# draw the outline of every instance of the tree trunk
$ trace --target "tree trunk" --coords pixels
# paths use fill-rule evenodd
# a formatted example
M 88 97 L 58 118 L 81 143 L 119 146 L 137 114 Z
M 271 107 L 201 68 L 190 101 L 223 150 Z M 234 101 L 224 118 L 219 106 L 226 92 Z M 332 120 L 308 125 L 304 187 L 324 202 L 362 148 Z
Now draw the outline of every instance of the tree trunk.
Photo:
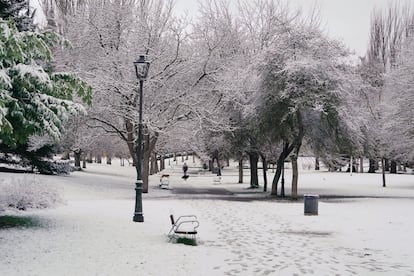
M 281 197 L 285 197 L 285 167 L 284 169 L 285 165 L 285 161 L 284 160 L 281 164 Z
M 162 172 L 165 168 L 165 156 L 163 153 L 160 158 L 160 169 Z
M 261 154 L 262 163 L 263 167 L 263 171 L 264 185 L 264 192 L 268 191 L 267 190 L 267 173 L 266 175 L 267 168 L 267 164 L 266 159 L 264 155 L 265 154 Z
M 184 153 L 181 153 L 181 157 L 183 163 L 184 161 Z
M 144 193 L 148 193 L 149 183 L 148 184 L 149 178 L 149 170 L 150 156 L 150 152 L 148 148 L 148 147 L 145 146 L 146 143 L 144 143 L 143 157 L 142 166 L 142 172 L 143 188 L 142 192 Z M 146 139 L 145 137 L 144 139 Z
M 214 169 L 213 162 L 211 159 L 208 161 L 209 165 L 209 169 L 208 167 L 209 171 L 212 171 L 210 172 L 214 173 L 213 167 Z
M 297 161 L 302 143 L 304 132 L 303 120 L 300 109 L 298 108 L 296 112 L 296 117 L 298 130 L 298 134 L 295 138 L 294 143 L 294 154 L 291 159 L 292 161 L 292 190 L 291 195 L 292 199 L 296 200 L 298 197 L 298 166 Z
M 152 156 L 154 155 L 150 156 L 150 161 L 149 159 L 150 164 L 149 175 L 153 175 L 155 170 L 154 160 L 154 156 Z
M 241 156 L 239 159 L 239 179 L 238 183 L 243 183 L 243 159 Z
M 81 149 L 77 149 L 75 150 L 74 151 L 75 163 L 75 167 L 77 168 L 81 168 L 81 155 L 82 151 Z
M 159 172 L 158 165 L 157 157 L 157 153 L 154 152 L 152 155 L 151 160 L 150 175 L 153 175 Z
M 363 157 L 360 157 L 360 171 L 359 169 L 360 173 L 362 173 L 364 172 L 363 160 Z
M 285 160 L 293 150 L 295 148 L 287 142 L 284 142 L 283 145 L 283 149 L 277 161 L 276 168 L 276 172 L 272 182 L 272 186 L 271 195 L 277 196 L 277 191 L 279 179 L 280 179 L 283 166 Z
M 397 163 L 395 161 L 391 161 L 390 173 L 395 174 L 397 173 Z
M 217 176 L 221 176 L 222 175 L 221 168 L 221 164 L 219 159 L 217 156 L 217 165 L 218 169 Z
M 193 153 L 192 156 L 192 162 L 195 163 L 195 153 Z
M 316 157 L 315 160 L 315 170 L 320 170 L 320 168 L 319 157 Z
M 136 164 L 136 155 L 135 134 L 136 132 L 135 131 L 134 124 L 129 119 L 125 119 L 125 124 L 127 132 L 127 141 L 128 150 L 133 161 L 133 164 L 132 164 L 135 168 Z
M 386 187 L 385 171 L 385 158 L 383 158 L 381 159 L 382 171 L 382 177 L 383 187 Z
M 158 133 L 153 134 L 155 135 L 150 136 L 149 134 L 145 134 L 144 137 L 144 144 L 143 149 L 144 147 L 143 154 L 143 166 L 142 170 L 143 174 L 143 193 L 148 193 L 149 183 L 149 174 L 150 158 L 151 154 L 155 147 L 158 137 Z
M 375 173 L 376 167 L 376 160 L 372 159 L 369 159 L 369 168 L 368 173 Z
M 248 155 L 249 155 L 250 167 L 251 178 L 250 181 L 250 188 L 259 188 L 258 177 L 258 154 L 257 152 L 249 152 Z
M 92 163 L 93 161 L 92 153 L 93 152 L 89 151 L 87 160 L 85 160 L 89 163 Z
M 296 155 L 292 155 L 291 157 L 292 167 L 292 185 L 291 198 L 295 200 L 297 200 L 298 196 L 298 170 L 297 157 Z
M 99 164 L 103 163 L 102 162 L 102 157 L 101 153 L 98 153 L 96 158 L 97 158 L 96 162 Z
M 384 158 L 385 166 L 385 171 L 389 172 L 390 170 L 390 163 L 388 158 Z
M 86 167 L 86 154 L 84 151 L 82 158 L 82 168 L 85 169 Z
M 217 174 L 217 176 L 221 176 L 222 175 L 221 172 L 221 166 L 219 158 L 219 153 L 217 149 L 216 151 L 214 151 L 212 158 L 212 166 L 214 169 L 214 162 L 216 159 L 217 163 L 217 170 L 216 172 L 213 168 L 212 172 Z
M 107 156 L 106 164 L 111 165 L 112 160 L 111 157 L 110 153 L 108 153 Z

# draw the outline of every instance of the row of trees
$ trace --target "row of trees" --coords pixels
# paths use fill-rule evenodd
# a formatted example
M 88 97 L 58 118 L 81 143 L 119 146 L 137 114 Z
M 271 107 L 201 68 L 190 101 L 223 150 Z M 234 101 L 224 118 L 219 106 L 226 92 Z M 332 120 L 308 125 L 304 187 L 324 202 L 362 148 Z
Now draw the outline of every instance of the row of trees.
M 149 159 L 154 152 L 163 153 L 187 150 L 196 151 L 199 155 L 219 160 L 229 156 L 240 159 L 248 155 L 252 170 L 251 187 L 258 187 L 257 162 L 260 158 L 265 161 L 277 162 L 277 173 L 272 182 L 272 194 L 277 194 L 282 165 L 288 157 L 292 162 L 294 174 L 292 186 L 295 197 L 297 189 L 297 158 L 304 150 L 313 154 L 330 166 L 341 164 L 341 157 L 346 156 L 377 158 L 385 157 L 402 162 L 410 161 L 408 149 L 397 146 L 399 156 L 383 149 L 391 148 L 378 141 L 391 141 L 384 136 L 391 130 L 380 127 L 400 116 L 391 116 L 394 108 L 377 103 L 382 94 L 391 94 L 381 90 L 391 81 L 385 73 L 386 64 L 379 70 L 377 61 L 371 56 L 402 61 L 402 43 L 409 42 L 391 31 L 396 20 L 383 18 L 391 15 L 398 19 L 405 12 L 404 22 L 408 23 L 412 15 L 406 7 L 393 6 L 385 13 L 373 12 L 371 46 L 366 58 L 356 66 L 350 62 L 350 54 L 344 45 L 325 36 L 319 29 L 317 12 L 305 20 L 302 14 L 277 1 L 261 0 L 254 3 L 243 1 L 235 7 L 224 1 L 204 1 L 200 3 L 199 17 L 191 23 L 186 17 L 176 17 L 173 12 L 173 1 L 147 1 L 56 1 L 57 10 L 53 12 L 58 28 L 74 45 L 73 50 L 61 58 L 92 84 L 95 89 L 95 103 L 89 112 L 88 125 L 97 131 L 116 135 L 125 141 L 133 158 L 137 112 L 137 87 L 131 64 L 139 53 L 145 53 L 152 62 L 150 76 L 145 86 L 145 100 L 144 120 L 146 128 L 144 174 L 148 175 Z M 410 138 L 402 135 L 400 144 L 408 145 Z M 390 47 L 391 42 L 396 45 L 398 40 L 400 46 Z M 404 120 L 411 120 L 407 113 Z
M 240 160 L 247 157 L 251 165 L 251 187 L 258 187 L 257 166 L 258 161 L 278 163 L 271 189 L 273 196 L 279 193 L 278 183 L 285 159 L 291 160 L 293 169 L 292 196 L 297 197 L 298 176 L 297 159 L 300 154 L 313 154 L 329 166 L 334 167 L 341 163 L 344 157 L 384 158 L 405 163 L 413 160 L 412 141 L 412 109 L 405 107 L 412 105 L 411 79 L 412 61 L 410 23 L 414 18 L 409 7 L 390 6 L 388 13 L 373 12 L 370 48 L 366 57 L 356 65 L 350 61 L 351 54 L 343 44 L 328 37 L 320 30 L 317 11 L 306 17 L 281 1 L 271 0 L 241 1 L 233 5 L 225 1 L 212 0 L 200 2 L 198 18 L 194 20 L 174 14 L 174 2 L 169 0 L 44 0 L 43 5 L 50 26 L 71 42 L 70 50 L 55 49 L 51 68 L 58 71 L 74 71 L 93 87 L 93 104 L 87 108 L 88 116 L 71 118 L 62 144 L 67 148 L 85 151 L 101 149 L 108 151 L 128 152 L 135 159 L 135 150 L 138 92 L 132 62 L 142 53 L 151 61 L 150 74 L 144 89 L 144 192 L 148 190 L 149 158 L 177 151 L 195 151 L 202 159 L 212 159 L 221 167 L 220 160 L 231 157 Z M 392 104 L 387 104 L 387 99 L 395 99 Z

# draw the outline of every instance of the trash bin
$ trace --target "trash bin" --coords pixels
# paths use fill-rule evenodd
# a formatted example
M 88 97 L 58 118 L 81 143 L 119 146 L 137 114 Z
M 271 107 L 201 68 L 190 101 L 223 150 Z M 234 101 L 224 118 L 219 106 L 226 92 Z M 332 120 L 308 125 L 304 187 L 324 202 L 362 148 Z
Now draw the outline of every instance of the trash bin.
M 304 214 L 307 215 L 318 215 L 318 203 L 319 195 L 305 194 L 304 197 Z

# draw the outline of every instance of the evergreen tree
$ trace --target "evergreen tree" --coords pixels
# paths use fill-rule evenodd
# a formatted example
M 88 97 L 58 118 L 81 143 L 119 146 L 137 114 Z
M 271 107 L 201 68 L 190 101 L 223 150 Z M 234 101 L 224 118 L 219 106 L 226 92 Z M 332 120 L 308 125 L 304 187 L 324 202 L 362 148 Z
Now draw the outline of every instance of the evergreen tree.
M 33 18 L 35 11 L 31 11 L 30 6 L 28 0 L 0 0 L 0 18 L 7 20 L 12 20 L 15 22 L 16 26 L 19 31 L 25 31 L 34 30 Z
M 37 167 L 42 166 L 34 164 L 36 160 L 41 160 L 40 156 L 28 150 L 29 139 L 34 135 L 43 135 L 51 137 L 55 141 L 59 140 L 63 131 L 63 125 L 69 116 L 84 113 L 84 107 L 80 104 L 73 102 L 73 94 L 76 94 L 89 104 L 91 100 L 91 88 L 75 76 L 65 73 L 55 73 L 50 65 L 52 58 L 50 47 L 60 42 L 59 36 L 51 32 L 40 33 L 30 32 L 19 32 L 13 22 L 6 22 L 0 18 L 0 152 L 7 154 L 10 153 L 19 155 L 22 160 Z M 37 152 L 41 153 L 42 149 L 38 147 Z

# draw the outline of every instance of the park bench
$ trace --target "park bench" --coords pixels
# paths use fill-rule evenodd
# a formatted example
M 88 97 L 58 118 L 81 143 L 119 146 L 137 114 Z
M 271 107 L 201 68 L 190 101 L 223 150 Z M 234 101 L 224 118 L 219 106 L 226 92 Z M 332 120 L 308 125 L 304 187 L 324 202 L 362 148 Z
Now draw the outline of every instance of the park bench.
M 171 175 L 167 174 L 163 174 L 160 179 L 160 182 L 159 187 L 163 189 L 169 189 L 169 176 Z
M 195 242 L 196 240 L 197 228 L 199 227 L 199 223 L 196 216 L 194 215 L 186 215 L 180 216 L 176 221 L 171 213 L 170 218 L 171 224 L 172 226 L 168 234 L 170 241 L 180 236 L 193 239 Z

